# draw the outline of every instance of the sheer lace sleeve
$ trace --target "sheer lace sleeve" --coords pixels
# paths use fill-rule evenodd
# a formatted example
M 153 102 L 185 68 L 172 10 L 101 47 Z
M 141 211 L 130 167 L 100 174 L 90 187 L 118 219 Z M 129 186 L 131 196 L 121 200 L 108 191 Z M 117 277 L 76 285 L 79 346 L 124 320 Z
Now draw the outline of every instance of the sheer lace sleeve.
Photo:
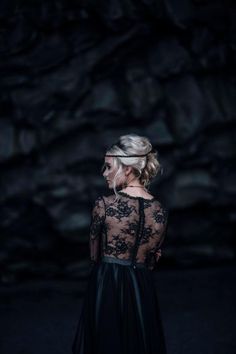
M 100 196 L 95 200 L 92 212 L 90 227 L 90 239 L 89 243 L 90 249 L 90 257 L 91 265 L 94 265 L 99 259 L 101 251 L 101 233 L 105 218 L 105 203 L 103 197 Z
M 160 249 L 163 242 L 165 238 L 167 233 L 168 223 L 168 216 L 169 212 L 166 208 L 162 206 L 160 210 L 155 214 L 155 218 L 156 222 L 158 225 L 157 231 L 158 237 L 158 241 L 155 247 L 149 252 L 147 260 L 147 265 L 150 270 L 155 270 L 157 265 L 158 260 L 157 251 Z

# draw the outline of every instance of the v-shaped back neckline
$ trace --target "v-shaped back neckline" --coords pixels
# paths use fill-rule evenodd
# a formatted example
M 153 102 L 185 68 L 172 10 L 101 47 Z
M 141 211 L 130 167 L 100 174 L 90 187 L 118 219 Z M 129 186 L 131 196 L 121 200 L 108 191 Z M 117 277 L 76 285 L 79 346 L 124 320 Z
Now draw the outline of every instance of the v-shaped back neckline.
M 142 199 L 146 201 L 154 201 L 155 199 L 155 197 L 148 199 L 150 198 L 146 198 L 139 196 L 133 196 L 124 192 L 121 191 L 117 192 L 121 195 L 122 195 L 126 196 L 132 199 Z

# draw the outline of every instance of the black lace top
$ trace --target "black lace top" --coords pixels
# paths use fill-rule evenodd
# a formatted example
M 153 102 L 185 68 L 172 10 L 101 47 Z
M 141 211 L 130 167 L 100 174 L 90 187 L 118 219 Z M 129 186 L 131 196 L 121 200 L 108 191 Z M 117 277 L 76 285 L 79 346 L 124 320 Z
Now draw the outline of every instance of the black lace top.
M 168 211 L 156 198 L 148 199 L 131 196 L 123 192 L 119 192 L 119 200 L 115 201 L 115 194 L 107 196 L 100 196 L 95 200 L 93 208 L 90 229 L 90 252 L 91 266 L 99 261 L 103 255 L 124 259 L 134 260 L 136 262 L 144 262 L 149 269 L 153 270 L 157 262 L 157 258 L 155 254 L 160 247 L 166 234 L 167 228 Z

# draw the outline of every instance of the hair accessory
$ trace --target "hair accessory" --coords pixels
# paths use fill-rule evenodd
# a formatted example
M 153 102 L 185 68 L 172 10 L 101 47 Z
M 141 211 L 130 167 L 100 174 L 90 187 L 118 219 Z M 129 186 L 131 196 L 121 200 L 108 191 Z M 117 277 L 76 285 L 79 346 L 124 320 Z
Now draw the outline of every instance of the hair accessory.
M 129 157 L 139 157 L 146 156 L 150 153 L 153 153 L 157 151 L 153 148 L 148 152 L 148 153 L 140 155 L 117 155 L 107 154 L 104 156 L 109 157 L 120 157 L 124 158 Z M 116 145 L 121 148 L 121 147 L 120 143 L 115 143 L 117 144 L 113 144 L 112 146 Z

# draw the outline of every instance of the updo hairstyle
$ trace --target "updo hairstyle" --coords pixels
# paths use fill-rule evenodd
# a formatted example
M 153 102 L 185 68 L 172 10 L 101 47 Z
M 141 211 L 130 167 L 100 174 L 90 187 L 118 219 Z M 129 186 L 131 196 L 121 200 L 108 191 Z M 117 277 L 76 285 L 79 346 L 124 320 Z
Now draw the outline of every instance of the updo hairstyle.
M 113 157 L 113 164 L 117 171 L 114 177 L 113 184 L 113 188 L 114 192 L 118 198 L 116 186 L 117 188 L 117 179 L 124 176 L 124 172 L 123 170 L 124 166 L 132 166 L 134 175 L 138 178 L 141 184 L 148 190 L 150 183 L 159 172 L 159 171 L 163 172 L 162 167 L 158 159 L 158 152 L 153 148 L 151 143 L 147 137 L 141 136 L 134 134 L 129 134 L 127 135 L 120 136 L 119 140 L 109 148 L 106 152 L 106 154 L 127 156 L 128 155 L 142 155 L 147 154 L 146 156 L 130 157 Z M 152 151 L 149 153 L 147 152 Z

